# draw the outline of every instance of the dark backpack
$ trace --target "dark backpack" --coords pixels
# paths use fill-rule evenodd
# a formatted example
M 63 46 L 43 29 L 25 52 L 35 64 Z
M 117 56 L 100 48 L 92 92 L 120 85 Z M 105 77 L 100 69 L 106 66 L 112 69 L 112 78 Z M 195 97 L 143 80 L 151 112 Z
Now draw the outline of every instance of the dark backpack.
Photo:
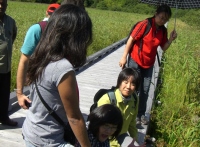
M 48 21 L 41 21 L 37 23 L 39 24 L 41 28 L 41 32 L 44 32 L 46 26 Z
M 97 107 L 97 103 L 102 96 L 107 93 L 110 101 L 112 103 L 110 104 L 116 105 L 116 99 L 114 90 L 117 88 L 113 86 L 109 89 L 100 89 L 95 95 L 93 101 L 94 102 L 90 108 L 90 112 L 96 108 Z M 133 95 L 135 103 L 135 107 L 137 104 L 137 97 L 135 93 Z
M 141 38 L 144 38 L 149 32 L 151 28 L 152 24 L 152 17 L 148 18 L 147 17 L 148 22 L 144 33 Z M 134 30 L 138 23 L 142 22 L 140 21 L 138 22 L 134 25 L 129 33 L 129 34 L 127 38 L 126 42 L 126 44 L 128 40 L 133 30 Z M 165 35 L 167 31 L 166 32 L 166 28 L 163 24 L 163 26 L 160 26 L 163 31 L 163 37 Z M 143 43 L 143 39 L 141 39 L 140 42 L 140 47 L 138 53 L 138 55 L 140 51 L 141 51 Z M 160 62 L 158 52 L 157 53 L 158 63 L 160 67 Z
M 146 28 L 146 29 L 142 37 L 143 38 L 148 34 L 151 28 L 152 24 L 152 17 L 148 18 L 147 17 L 148 22 Z M 129 33 L 128 37 L 126 41 L 126 44 L 132 32 L 135 28 L 141 21 L 140 21 L 138 22 L 134 25 Z M 166 32 L 166 28 L 163 24 L 163 26 L 160 26 L 163 31 L 163 36 Z

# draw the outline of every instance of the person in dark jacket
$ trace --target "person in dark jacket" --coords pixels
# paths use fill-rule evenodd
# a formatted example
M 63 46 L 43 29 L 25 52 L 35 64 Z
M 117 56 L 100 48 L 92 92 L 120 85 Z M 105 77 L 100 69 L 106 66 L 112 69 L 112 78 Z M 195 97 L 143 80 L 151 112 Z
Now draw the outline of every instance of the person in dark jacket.
M 7 15 L 5 13 L 7 6 L 7 0 L 0 0 L 0 6 L 1 4 L 0 11 L 0 123 L 4 125 L 13 126 L 17 126 L 18 123 L 10 119 L 8 115 L 8 111 L 10 95 L 11 73 L 11 66 L 12 50 L 14 41 L 16 38 L 17 33 L 17 29 L 16 24 L 14 19 Z

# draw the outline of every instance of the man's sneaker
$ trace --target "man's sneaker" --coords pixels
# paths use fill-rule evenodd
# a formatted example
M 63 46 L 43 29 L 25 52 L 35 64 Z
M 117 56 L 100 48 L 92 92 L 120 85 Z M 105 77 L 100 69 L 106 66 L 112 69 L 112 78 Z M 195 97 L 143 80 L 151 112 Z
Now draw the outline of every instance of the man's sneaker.
M 138 116 L 136 119 L 136 125 L 141 125 L 141 120 Z
M 145 129 L 142 127 L 141 120 L 141 119 L 137 117 L 136 120 L 136 128 L 139 129 Z
M 148 120 L 147 116 L 143 115 L 141 117 L 141 122 L 143 125 L 147 125 L 148 124 Z

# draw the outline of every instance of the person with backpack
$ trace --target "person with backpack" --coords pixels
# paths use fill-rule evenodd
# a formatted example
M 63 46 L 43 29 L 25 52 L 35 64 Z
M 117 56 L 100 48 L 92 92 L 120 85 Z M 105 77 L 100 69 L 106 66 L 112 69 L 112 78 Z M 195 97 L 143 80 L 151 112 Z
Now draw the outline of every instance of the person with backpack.
M 16 93 L 20 107 L 27 110 L 31 102 L 29 98 L 23 93 L 23 89 L 26 82 L 26 75 L 29 59 L 30 57 L 33 53 L 40 39 L 41 35 L 41 34 L 44 30 L 47 24 L 48 20 L 52 14 L 60 5 L 56 3 L 53 3 L 48 6 L 46 13 L 46 18 L 42 21 L 38 23 L 31 26 L 27 32 L 25 37 L 24 42 L 21 48 L 21 54 L 22 52 L 18 66 L 16 83 L 17 83 Z M 61 4 L 61 5 L 66 4 L 72 4 L 84 9 L 84 1 L 82 0 L 63 0 Z M 78 85 L 77 87 L 77 92 L 78 90 Z
M 169 40 L 167 37 L 167 30 L 164 25 L 170 19 L 171 15 L 171 10 L 169 6 L 164 4 L 165 5 L 160 5 L 157 9 L 155 15 L 151 18 L 149 18 L 137 23 L 131 32 L 127 42 L 121 59 L 119 62 L 119 66 L 123 68 L 124 68 L 126 63 L 127 63 L 128 67 L 133 68 L 134 68 L 140 73 L 141 77 L 141 83 L 139 93 L 139 105 L 137 119 L 137 123 L 138 125 L 143 124 L 148 124 L 148 120 L 146 116 L 145 115 L 148 96 L 152 75 L 154 62 L 155 62 L 156 55 L 158 46 L 161 46 L 162 50 L 165 51 L 168 49 L 172 42 L 172 41 L 176 39 L 177 35 L 176 31 L 174 29 L 170 34 Z
M 86 123 L 88 135 L 90 142 L 92 147 L 110 147 L 109 140 L 112 140 L 118 136 L 121 130 L 123 124 L 123 120 L 121 112 L 117 106 L 110 104 L 105 104 L 94 109 L 89 115 Z M 78 143 L 74 146 L 77 147 L 81 147 L 79 143 L 77 142 Z
M 139 146 L 136 141 L 137 141 L 137 133 L 136 122 L 136 118 L 138 111 L 138 98 L 136 92 L 135 94 L 136 91 L 139 87 L 140 81 L 140 77 L 139 73 L 135 70 L 131 68 L 124 68 L 119 74 L 116 87 L 113 89 L 116 102 L 111 102 L 108 94 L 105 94 L 98 100 L 97 105 L 98 107 L 105 104 L 112 104 L 117 106 L 121 111 L 123 118 L 123 124 L 122 129 L 120 133 L 116 138 L 116 139 L 110 141 L 110 145 L 113 147 L 132 147 Z M 144 147 L 145 143 L 141 145 L 140 146 L 140 147 Z M 137 99 L 133 98 L 137 96 Z
M 71 4 L 65 4 L 56 9 L 50 18 L 38 44 L 33 54 L 30 58 L 27 73 L 27 83 L 30 88 L 30 95 L 29 97 L 32 102 L 26 114 L 26 117 L 23 123 L 22 130 L 23 137 L 27 146 L 38 147 L 72 147 L 75 145 L 70 142 L 73 132 L 82 147 L 91 147 L 87 133 L 84 119 L 79 106 L 78 94 L 76 90 L 77 82 L 74 68 L 79 67 L 85 64 L 87 57 L 87 48 L 92 42 L 92 22 L 87 12 L 79 7 Z
M 18 100 L 18 102 L 21 107 L 21 108 L 28 109 L 28 106 L 31 101 L 28 98 L 28 97 L 23 94 L 23 90 L 25 82 L 26 77 L 26 73 L 30 56 L 32 55 L 40 39 L 41 35 L 41 34 L 45 28 L 46 24 L 47 24 L 48 20 L 52 14 L 60 5 L 56 3 L 54 3 L 49 5 L 46 11 L 46 17 L 40 22 L 31 26 L 28 30 L 25 37 L 24 42 L 21 48 L 21 54 L 22 52 L 20 59 L 17 72 L 17 89 L 15 89 Z

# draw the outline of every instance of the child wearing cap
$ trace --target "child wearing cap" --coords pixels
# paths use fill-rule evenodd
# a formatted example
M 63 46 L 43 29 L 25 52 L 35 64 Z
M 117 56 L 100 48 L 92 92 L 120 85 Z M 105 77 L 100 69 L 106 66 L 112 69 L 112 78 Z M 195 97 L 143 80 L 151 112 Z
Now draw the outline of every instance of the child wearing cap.
M 31 102 L 28 98 L 28 97 L 23 94 L 23 89 L 26 79 L 26 69 L 27 69 L 30 56 L 32 55 L 40 39 L 42 31 L 45 27 L 47 23 L 47 22 L 51 15 L 60 5 L 56 3 L 54 3 L 49 5 L 46 11 L 46 16 L 42 21 L 31 26 L 28 30 L 25 37 L 24 42 L 21 48 L 21 53 L 20 61 L 18 66 L 17 77 L 17 86 L 16 93 L 18 100 L 19 105 L 23 108 L 26 109 L 28 109 L 28 105 L 25 104 L 30 104 Z
M 17 76 L 17 87 L 16 92 L 18 100 L 19 105 L 24 109 L 28 109 L 29 108 L 25 105 L 30 103 L 32 103 L 31 102 L 27 96 L 23 94 L 23 90 L 25 83 L 26 79 L 26 75 L 29 59 L 30 57 L 33 53 L 40 39 L 41 34 L 44 29 L 46 25 L 45 21 L 49 21 L 48 20 L 51 15 L 60 5 L 56 3 L 54 3 L 49 5 L 46 11 L 46 16 L 43 21 L 41 21 L 39 26 L 39 23 L 32 25 L 27 32 L 23 45 L 21 49 L 21 55 L 18 67 Z M 72 4 L 84 9 L 84 0 L 63 0 L 61 4 L 61 5 L 66 4 Z M 78 85 L 77 87 L 77 92 L 78 90 Z M 43 23 L 45 24 L 41 25 Z
M 51 3 L 48 7 L 46 13 L 46 17 L 42 20 L 44 21 L 48 21 L 49 18 L 54 11 L 58 8 L 59 8 L 60 4 L 54 3 L 52 5 Z

